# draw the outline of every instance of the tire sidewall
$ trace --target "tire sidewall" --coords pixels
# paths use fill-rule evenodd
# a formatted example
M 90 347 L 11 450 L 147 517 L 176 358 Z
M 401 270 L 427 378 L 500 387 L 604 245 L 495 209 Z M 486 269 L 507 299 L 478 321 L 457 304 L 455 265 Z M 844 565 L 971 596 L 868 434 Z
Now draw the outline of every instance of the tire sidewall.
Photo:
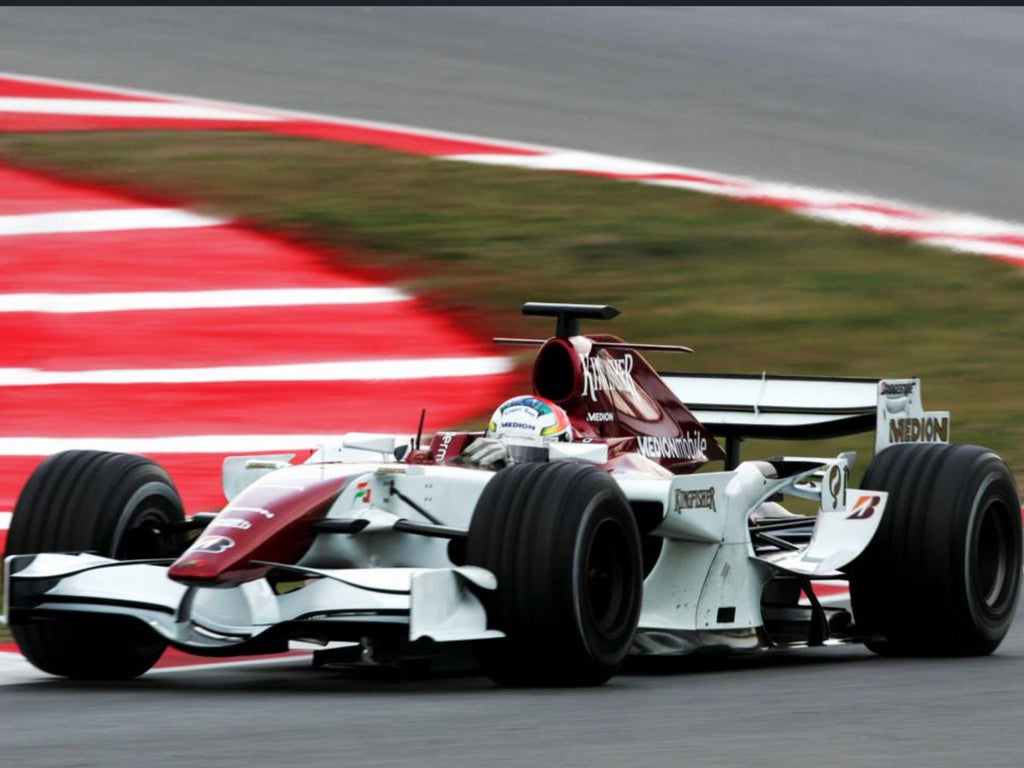
M 979 591 L 976 559 L 980 557 L 978 547 L 983 515 L 992 504 L 998 504 L 1002 507 L 993 512 L 1010 517 L 1002 522 L 1015 540 L 1011 543 L 1018 553 L 1021 549 L 1022 524 L 1013 514 L 1016 494 L 1006 488 L 1006 477 L 995 468 L 989 468 L 978 484 L 966 522 L 960 560 L 963 577 L 963 602 L 971 623 L 982 637 L 994 648 L 1006 634 L 1014 617 L 1019 594 L 1019 584 L 1021 577 L 1020 562 L 1014 568 L 1012 562 L 1008 563 L 1005 577 L 1009 580 L 1002 591 L 1003 599 L 993 608 L 988 607 Z
M 609 490 L 595 496 L 588 505 L 581 518 L 573 554 L 572 575 L 572 598 L 576 630 L 585 653 L 600 665 L 615 666 L 621 663 L 631 646 L 642 604 L 642 570 L 639 535 L 631 515 L 623 511 L 614 493 Z M 621 535 L 620 554 L 625 555 L 623 592 L 624 604 L 612 632 L 603 632 L 597 627 L 591 603 L 592 597 L 587 593 L 585 569 L 587 565 L 588 550 L 592 547 L 601 527 L 607 524 L 613 524 Z
M 161 479 L 147 481 L 134 491 L 123 505 L 113 530 L 109 546 L 109 555 L 115 559 L 133 559 L 133 555 L 138 555 L 138 559 L 176 555 L 178 547 L 176 541 L 179 537 L 167 537 L 162 541 L 155 543 L 155 550 L 137 553 L 125 552 L 127 535 L 141 522 L 139 518 L 144 515 L 154 522 L 168 523 L 183 520 L 182 503 L 177 491 L 170 485 Z

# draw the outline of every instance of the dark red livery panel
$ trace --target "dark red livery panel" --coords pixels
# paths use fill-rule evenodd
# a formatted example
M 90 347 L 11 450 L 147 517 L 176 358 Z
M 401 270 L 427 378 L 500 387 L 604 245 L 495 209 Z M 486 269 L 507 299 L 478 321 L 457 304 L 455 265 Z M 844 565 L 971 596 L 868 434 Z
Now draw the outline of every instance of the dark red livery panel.
M 538 353 L 533 372 L 533 387 L 536 394 L 554 401 L 566 410 L 578 435 L 595 438 L 634 437 L 640 454 L 677 473 L 692 472 L 708 461 L 725 459 L 724 453 L 713 437 L 664 383 L 647 361 L 617 336 L 591 335 L 549 339 Z M 602 347 L 601 343 L 612 343 L 615 347 Z
M 250 561 L 294 563 L 305 553 L 313 539 L 310 523 L 325 516 L 330 506 L 353 473 L 351 469 L 336 465 L 298 465 L 275 473 L 273 482 L 255 484 L 244 490 L 214 519 L 197 540 L 168 570 L 169 577 L 178 581 L 203 586 L 232 586 L 264 576 L 268 570 L 267 566 L 254 565 Z

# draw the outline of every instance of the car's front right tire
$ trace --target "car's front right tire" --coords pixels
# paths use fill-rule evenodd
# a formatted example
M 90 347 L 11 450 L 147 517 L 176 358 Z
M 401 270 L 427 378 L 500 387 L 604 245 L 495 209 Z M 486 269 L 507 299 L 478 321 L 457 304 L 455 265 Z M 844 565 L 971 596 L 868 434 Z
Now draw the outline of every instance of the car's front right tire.
M 871 638 L 866 643 L 871 650 L 884 655 L 981 655 L 993 652 L 1005 636 L 1014 617 L 1020 589 L 1022 561 L 1022 529 L 1021 506 L 1013 476 L 1000 456 L 985 448 L 967 445 L 910 444 L 891 446 L 875 456 L 861 485 L 866 489 L 887 491 L 889 495 L 881 525 L 867 549 L 850 567 L 851 602 L 857 628 Z

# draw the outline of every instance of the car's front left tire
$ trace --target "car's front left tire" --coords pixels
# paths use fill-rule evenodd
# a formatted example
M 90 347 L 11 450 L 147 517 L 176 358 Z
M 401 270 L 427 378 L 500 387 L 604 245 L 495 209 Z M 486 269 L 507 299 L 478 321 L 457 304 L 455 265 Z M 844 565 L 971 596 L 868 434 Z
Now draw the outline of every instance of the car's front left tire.
M 185 520 L 181 499 L 168 474 L 152 460 L 134 455 L 78 450 L 52 455 L 31 474 L 16 503 L 7 540 L 6 555 L 87 551 L 120 560 L 175 557 L 184 546 L 184 538 L 166 533 L 167 524 Z M 12 633 L 22 653 L 38 668 L 51 674 L 82 679 L 127 679 L 143 674 L 158 660 L 168 644 L 138 619 L 116 616 L 62 616 L 57 614 L 23 621 L 12 615 Z
M 466 549 L 467 562 L 492 571 L 499 585 L 488 606 L 491 623 L 506 634 L 506 639 L 486 641 L 480 645 L 484 670 L 500 685 L 600 685 L 619 669 L 632 643 L 640 613 L 643 580 L 640 538 L 634 516 L 620 488 L 610 475 L 592 466 L 568 463 L 519 464 L 499 472 L 490 480 L 477 504 L 471 524 Z

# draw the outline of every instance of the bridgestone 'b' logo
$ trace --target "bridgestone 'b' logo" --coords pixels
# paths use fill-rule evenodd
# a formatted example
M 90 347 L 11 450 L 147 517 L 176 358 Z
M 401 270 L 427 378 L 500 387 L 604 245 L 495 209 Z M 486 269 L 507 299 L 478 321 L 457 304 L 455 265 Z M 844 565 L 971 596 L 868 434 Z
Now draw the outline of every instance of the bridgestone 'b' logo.
M 853 513 L 849 515 L 846 519 L 850 519 L 861 520 L 870 518 L 874 513 L 876 508 L 881 501 L 881 497 L 877 496 L 860 496 L 854 506 Z
M 889 438 L 889 443 L 922 442 L 947 442 L 949 433 L 949 417 L 922 417 L 914 418 L 893 419 L 889 424 L 890 431 Z
M 615 391 L 636 393 L 635 383 L 632 378 L 634 359 L 632 355 L 628 354 L 621 359 L 615 359 L 603 357 L 591 357 L 583 358 L 583 384 L 582 397 L 589 396 L 592 401 L 597 401 L 597 392 L 608 391 Z

